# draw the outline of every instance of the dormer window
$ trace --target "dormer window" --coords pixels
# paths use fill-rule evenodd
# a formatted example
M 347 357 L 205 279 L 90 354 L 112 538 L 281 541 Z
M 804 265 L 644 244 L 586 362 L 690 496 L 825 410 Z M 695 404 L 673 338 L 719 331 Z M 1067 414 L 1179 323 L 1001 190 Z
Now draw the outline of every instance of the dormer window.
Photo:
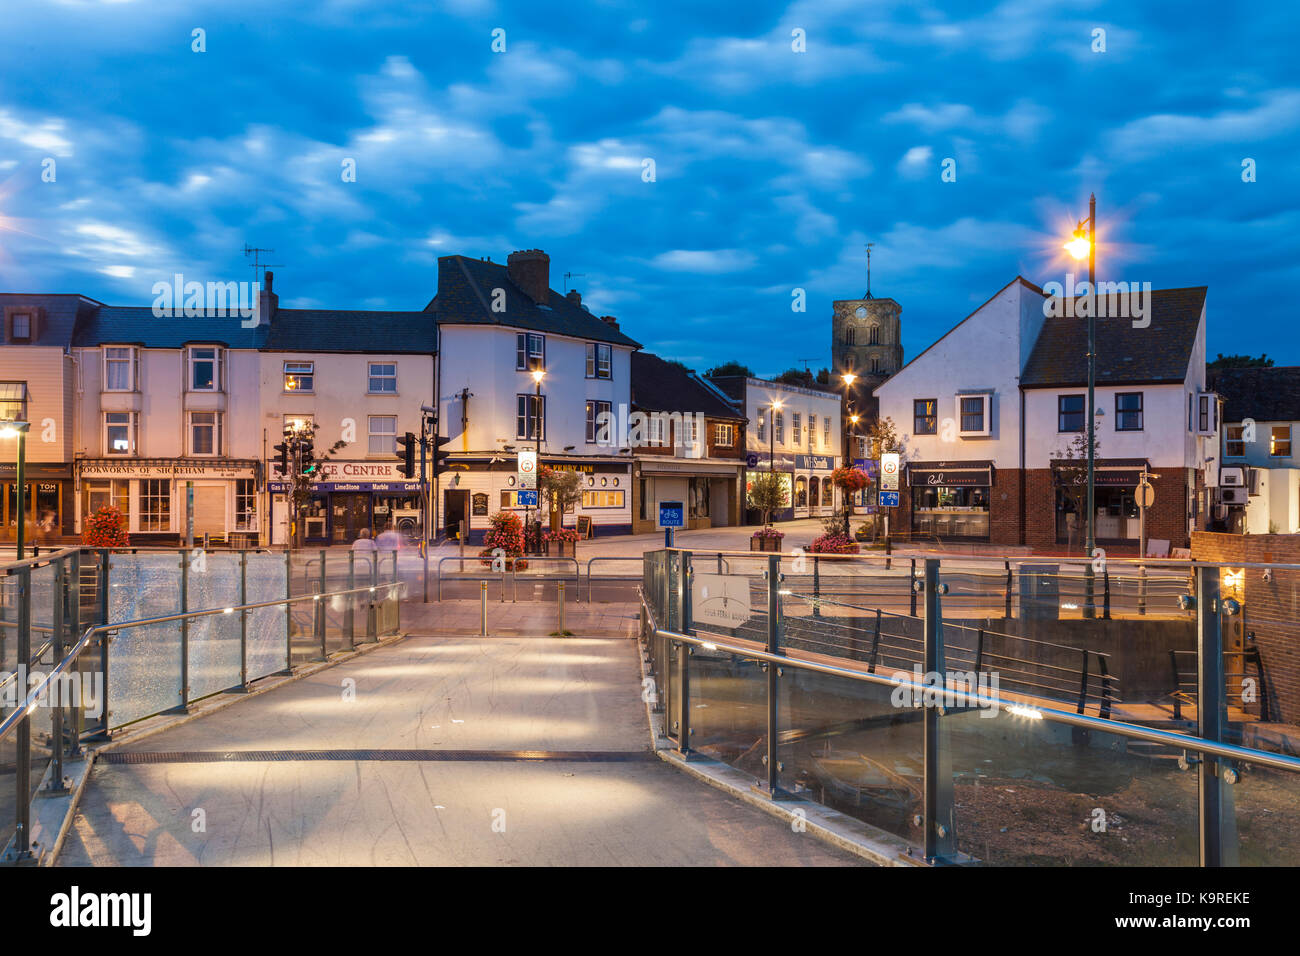
M 28 312 L 14 312 L 11 317 L 10 340 L 14 342 L 30 342 L 32 337 L 32 315 Z

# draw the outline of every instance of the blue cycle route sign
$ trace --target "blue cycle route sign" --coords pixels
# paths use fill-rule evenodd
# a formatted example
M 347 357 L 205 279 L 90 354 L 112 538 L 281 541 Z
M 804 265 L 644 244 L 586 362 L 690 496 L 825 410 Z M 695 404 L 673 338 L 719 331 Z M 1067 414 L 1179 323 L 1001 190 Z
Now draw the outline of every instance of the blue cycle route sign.
M 880 505 L 883 507 L 899 507 L 899 497 L 900 493 L 896 491 L 880 491 Z
M 517 496 L 517 507 L 538 507 L 538 491 L 535 489 L 521 489 L 516 492 Z
M 659 501 L 659 518 L 658 525 L 661 529 L 672 528 L 683 528 L 685 524 L 685 513 L 684 501 Z

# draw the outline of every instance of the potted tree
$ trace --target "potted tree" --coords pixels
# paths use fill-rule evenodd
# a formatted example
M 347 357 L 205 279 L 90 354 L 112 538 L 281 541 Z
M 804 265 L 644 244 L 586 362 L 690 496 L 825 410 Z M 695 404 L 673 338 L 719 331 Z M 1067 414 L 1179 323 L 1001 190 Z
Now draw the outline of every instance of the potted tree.
M 492 568 L 495 560 L 499 558 L 505 559 L 499 569 L 506 571 L 521 571 L 527 568 L 527 561 L 522 559 L 524 548 L 524 533 L 523 524 L 518 515 L 512 512 L 500 511 L 489 517 L 489 525 L 484 537 L 485 548 L 479 552 L 482 565 Z
M 788 504 L 788 495 L 779 474 L 772 472 L 756 474 L 749 482 L 749 497 L 752 505 L 762 513 L 764 526 L 751 536 L 751 551 L 781 551 L 781 545 L 784 535 L 771 526 L 771 517 L 774 512 Z
M 553 533 L 562 530 L 563 515 L 572 509 L 581 499 L 581 475 L 574 471 L 560 470 L 543 465 L 539 470 L 538 481 L 541 497 L 548 505 L 550 530 Z
M 547 556 L 568 557 L 575 557 L 576 545 L 581 536 L 576 528 L 561 528 L 557 530 L 549 530 L 543 533 Z
M 98 548 L 116 548 L 129 546 L 129 537 L 126 530 L 126 521 L 120 510 L 112 506 L 104 506 L 85 519 L 83 533 L 83 541 L 86 546 Z

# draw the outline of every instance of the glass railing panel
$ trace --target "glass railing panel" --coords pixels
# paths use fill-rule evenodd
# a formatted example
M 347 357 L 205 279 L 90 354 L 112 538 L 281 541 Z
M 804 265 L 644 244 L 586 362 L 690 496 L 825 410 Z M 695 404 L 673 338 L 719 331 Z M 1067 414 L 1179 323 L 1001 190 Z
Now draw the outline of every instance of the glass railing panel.
M 1123 736 L 995 710 L 976 708 L 950 714 L 941 719 L 952 775 L 956 848 L 976 861 L 990 865 L 1047 866 L 1196 866 L 1199 859 L 1197 779 L 1195 771 L 1179 769 L 1180 752 Z
M 784 666 L 778 680 L 779 779 L 782 789 L 844 813 L 867 824 L 919 845 L 921 832 L 912 819 L 920 810 L 923 793 L 923 711 L 904 704 L 893 687 Z
M 284 605 L 249 610 L 247 617 L 247 672 L 250 681 L 284 670 L 286 666 L 286 644 L 288 637 L 288 611 Z M 247 603 L 260 603 L 285 597 L 288 589 L 288 576 L 284 553 L 249 553 L 246 558 L 246 579 Z
M 761 663 L 699 646 L 690 649 L 689 713 L 691 749 L 729 765 L 758 779 L 764 776 L 764 760 L 767 748 L 766 674 Z
M 188 623 L 189 657 L 189 700 L 194 700 L 238 686 L 240 682 L 241 638 L 241 614 L 233 612 L 192 618 Z M 237 607 L 241 602 L 240 564 L 238 553 L 208 550 L 190 558 L 187 582 L 187 604 L 190 611 Z
M 1229 818 L 1235 825 L 1237 840 L 1237 864 L 1243 866 L 1300 867 L 1300 773 L 1273 769 L 1257 765 L 1232 763 L 1237 775 L 1237 783 L 1224 787 L 1234 806 Z
M 181 684 L 181 622 L 174 621 L 111 631 L 107 652 L 107 691 L 109 725 L 114 728 L 183 704 Z M 108 621 L 119 622 L 181 613 L 181 570 L 182 552 L 140 552 L 136 553 L 115 553 L 110 556 Z

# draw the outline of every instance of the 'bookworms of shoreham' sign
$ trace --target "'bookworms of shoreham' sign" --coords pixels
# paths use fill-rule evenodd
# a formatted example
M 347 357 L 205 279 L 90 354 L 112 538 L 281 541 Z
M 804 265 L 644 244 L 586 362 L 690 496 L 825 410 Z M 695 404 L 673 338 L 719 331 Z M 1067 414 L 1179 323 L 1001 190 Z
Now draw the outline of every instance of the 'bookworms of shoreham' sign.
M 147 460 L 83 460 L 77 463 L 77 472 L 81 478 L 140 478 L 221 479 L 254 478 L 255 463 L 251 461 L 218 461 L 208 462 Z

